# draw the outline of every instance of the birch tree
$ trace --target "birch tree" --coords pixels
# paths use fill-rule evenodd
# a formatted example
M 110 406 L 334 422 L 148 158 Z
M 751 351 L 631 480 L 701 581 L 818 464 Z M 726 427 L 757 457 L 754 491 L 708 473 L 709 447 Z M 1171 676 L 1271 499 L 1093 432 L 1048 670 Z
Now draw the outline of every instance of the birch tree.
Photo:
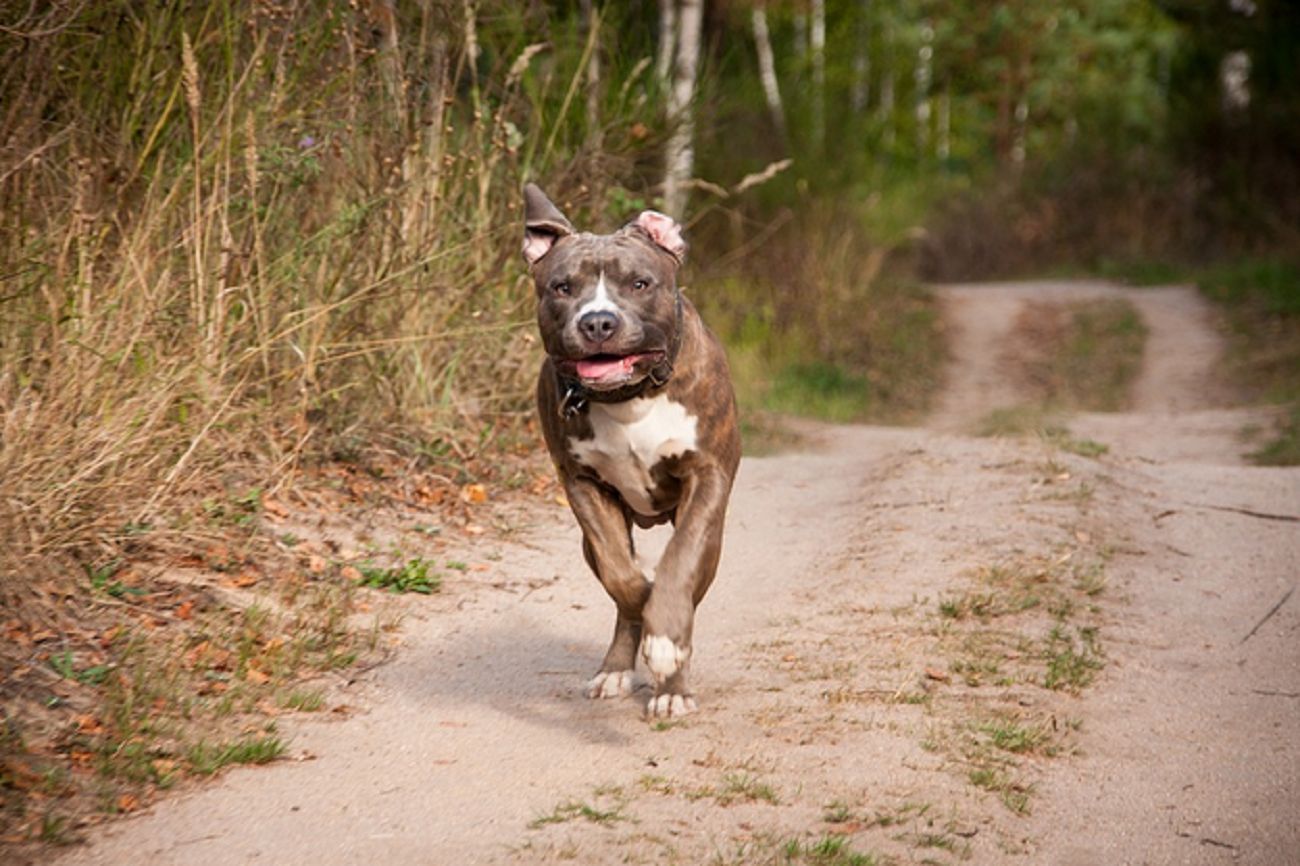
M 810 41 L 814 92 L 813 97 L 813 121 L 815 148 L 820 151 L 825 140 L 826 123 L 825 118 L 826 90 L 826 35 L 825 0 L 811 0 L 811 18 Z
M 783 140 L 788 140 L 786 121 L 775 65 L 767 17 L 765 0 L 757 0 L 751 12 L 752 28 L 755 42 L 761 82 L 769 112 L 776 127 Z
M 683 219 L 688 197 L 688 183 L 692 176 L 694 164 L 694 136 L 695 118 L 694 103 L 695 87 L 701 42 L 703 0 L 681 0 L 676 15 L 675 54 L 668 103 L 668 115 L 673 128 L 666 150 L 664 189 L 664 209 L 669 215 Z
M 868 107 L 870 84 L 870 26 L 871 0 L 860 0 L 858 13 L 855 23 L 855 38 L 850 95 L 850 103 L 854 115 L 861 115 Z
M 670 77 L 672 73 L 677 26 L 676 0 L 658 0 L 659 12 L 659 35 L 656 58 L 655 71 L 658 81 L 666 88 L 671 85 Z

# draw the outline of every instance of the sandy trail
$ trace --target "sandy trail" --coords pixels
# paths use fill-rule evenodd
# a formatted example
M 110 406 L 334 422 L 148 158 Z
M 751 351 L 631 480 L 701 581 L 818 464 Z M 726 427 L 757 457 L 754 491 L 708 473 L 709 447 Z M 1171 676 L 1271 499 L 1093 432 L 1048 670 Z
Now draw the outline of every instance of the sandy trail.
M 1112 453 L 1097 461 L 1053 451 L 1041 443 L 972 439 L 959 432 L 991 407 L 1017 402 L 1015 389 L 999 366 L 1000 344 L 1021 303 L 1125 292 L 1101 283 L 1025 283 L 942 289 L 954 341 L 952 374 L 930 429 L 831 428 L 813 452 L 744 461 L 733 501 L 722 571 L 700 614 L 695 670 L 702 711 L 664 730 L 639 718 L 644 690 L 626 700 L 588 702 L 580 692 L 605 647 L 613 608 L 584 568 L 572 519 L 558 506 L 530 515 L 524 543 L 506 545 L 488 583 L 461 583 L 435 599 L 412 599 L 399 658 L 335 698 L 357 710 L 347 720 L 287 722 L 297 760 L 234 772 L 115 825 L 56 861 L 62 864 L 312 864 L 782 862 L 783 852 L 833 836 L 883 862 L 1288 864 L 1300 846 L 1300 598 L 1290 598 L 1248 640 L 1244 637 L 1300 576 L 1300 532 L 1293 521 L 1261 519 L 1218 507 L 1300 515 L 1300 472 L 1240 466 L 1237 432 L 1247 413 L 1214 407 L 1213 374 L 1219 345 L 1207 310 L 1189 289 L 1128 291 L 1150 327 L 1149 352 L 1130 413 L 1076 417 L 1071 428 L 1110 444 Z M 1040 687 L 1025 650 L 1002 649 L 998 675 L 961 674 L 962 647 L 936 610 L 990 564 L 1063 557 L 1105 564 L 1106 585 L 1087 614 L 1098 626 L 1107 657 L 1095 683 L 1077 696 Z M 1008 808 L 996 792 L 971 784 L 968 745 L 977 722 L 1001 713 L 1052 724 L 1066 746 L 1058 755 L 1007 756 L 1005 768 L 1028 798 L 1027 815 Z M 1024 634 L 1039 636 L 1049 623 L 1017 619 Z

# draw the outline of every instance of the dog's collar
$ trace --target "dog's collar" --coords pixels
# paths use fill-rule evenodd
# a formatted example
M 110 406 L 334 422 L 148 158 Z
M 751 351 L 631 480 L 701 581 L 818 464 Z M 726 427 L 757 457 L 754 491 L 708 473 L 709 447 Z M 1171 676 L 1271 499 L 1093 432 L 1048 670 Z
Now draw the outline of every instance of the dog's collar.
M 624 402 L 641 396 L 648 391 L 662 388 L 672 376 L 676 359 L 680 349 L 683 336 L 683 298 L 679 287 L 676 294 L 675 311 L 675 327 L 673 339 L 663 359 L 653 367 L 643 379 L 624 387 L 607 391 L 598 391 L 586 388 L 578 379 L 560 374 L 557 364 L 558 411 L 561 418 L 567 420 L 583 414 L 591 402 L 610 403 Z

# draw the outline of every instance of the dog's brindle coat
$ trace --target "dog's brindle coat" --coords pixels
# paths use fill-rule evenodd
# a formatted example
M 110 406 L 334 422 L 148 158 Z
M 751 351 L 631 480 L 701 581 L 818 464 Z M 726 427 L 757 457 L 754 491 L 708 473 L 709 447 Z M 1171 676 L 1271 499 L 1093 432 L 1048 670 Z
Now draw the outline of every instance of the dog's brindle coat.
M 688 678 L 695 610 L 714 578 L 720 557 L 726 505 L 741 453 L 734 398 L 724 351 L 675 283 L 685 249 L 679 226 L 669 217 L 649 210 L 612 235 L 580 234 L 535 185 L 525 186 L 525 254 L 537 289 L 539 326 L 547 356 L 539 377 L 537 397 L 544 436 L 571 507 L 581 527 L 585 559 L 618 607 L 614 636 L 601 668 L 586 689 L 591 698 L 630 694 L 638 649 L 654 681 L 654 694 L 646 708 L 650 716 L 677 716 L 696 709 Z M 671 520 L 675 530 L 651 579 L 635 560 L 631 526 L 646 527 Z

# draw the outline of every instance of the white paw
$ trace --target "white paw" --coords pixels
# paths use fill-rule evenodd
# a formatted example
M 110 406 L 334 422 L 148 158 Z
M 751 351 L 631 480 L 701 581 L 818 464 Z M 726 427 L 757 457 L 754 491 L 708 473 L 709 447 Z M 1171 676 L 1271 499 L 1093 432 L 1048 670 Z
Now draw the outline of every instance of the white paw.
M 693 697 L 676 694 L 661 694 L 651 698 L 647 704 L 646 715 L 651 718 L 678 718 L 694 712 L 699 708 Z
M 590 698 L 615 698 L 630 695 L 633 689 L 633 670 L 623 670 L 621 671 L 603 671 L 599 673 L 588 682 L 585 688 L 586 695 Z
M 658 635 L 646 635 L 641 644 L 641 653 L 649 670 L 657 683 L 661 683 L 674 674 L 682 667 L 690 653 L 689 648 L 679 648 L 669 637 Z

